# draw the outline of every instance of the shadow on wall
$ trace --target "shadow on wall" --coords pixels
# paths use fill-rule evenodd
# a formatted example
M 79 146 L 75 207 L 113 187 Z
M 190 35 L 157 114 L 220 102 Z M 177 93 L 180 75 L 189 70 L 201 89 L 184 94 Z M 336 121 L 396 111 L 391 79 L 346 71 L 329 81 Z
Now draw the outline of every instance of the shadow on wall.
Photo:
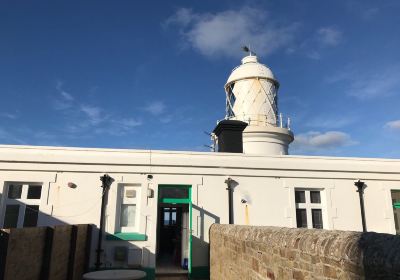
M 196 278 L 208 279 L 210 276 L 209 268 L 210 270 L 210 247 L 209 242 L 205 240 L 205 232 L 209 233 L 210 228 L 205 228 L 205 224 L 220 224 L 220 217 L 208 211 L 193 204 L 192 206 L 193 210 L 199 213 L 199 220 L 197 229 L 193 229 L 196 234 L 192 236 L 192 265 L 193 263 L 192 272 L 193 276 Z
M 362 233 L 358 241 L 358 249 L 361 253 L 356 256 L 361 260 L 364 273 L 366 279 L 400 279 L 400 236 L 370 232 Z
M 263 227 L 228 225 L 212 225 L 210 232 L 210 247 L 211 279 L 243 279 L 247 278 L 264 279 L 266 274 L 270 279 L 305 279 L 318 278 L 341 279 L 400 279 L 400 237 L 388 234 L 322 230 L 281 228 L 275 227 Z

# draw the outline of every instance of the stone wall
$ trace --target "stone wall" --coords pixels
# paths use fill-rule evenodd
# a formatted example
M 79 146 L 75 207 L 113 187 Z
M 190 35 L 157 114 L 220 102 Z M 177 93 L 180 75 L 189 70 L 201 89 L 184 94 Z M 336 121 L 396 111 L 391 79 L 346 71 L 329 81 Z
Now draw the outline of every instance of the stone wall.
M 44 280 L 48 279 L 55 280 L 73 280 L 82 279 L 83 273 L 87 270 L 89 254 L 92 226 L 88 225 L 61 225 L 63 226 L 22 228 L 4 229 L 0 230 L 0 280 Z
M 299 229 L 294 229 L 274 227 L 263 227 L 214 224 L 210 230 L 210 267 L 211 279 L 220 280 L 227 279 L 231 280 L 238 279 L 349 279 L 400 279 L 400 236 L 386 234 L 339 231 Z

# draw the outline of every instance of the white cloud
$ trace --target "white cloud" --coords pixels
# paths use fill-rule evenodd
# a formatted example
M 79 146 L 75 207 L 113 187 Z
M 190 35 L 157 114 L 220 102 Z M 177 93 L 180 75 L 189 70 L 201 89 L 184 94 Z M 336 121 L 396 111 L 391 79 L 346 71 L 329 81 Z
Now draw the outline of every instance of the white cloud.
M 66 101 L 73 101 L 74 99 L 74 98 L 70 93 L 66 92 L 63 88 L 63 84 L 64 84 L 63 82 L 58 80 L 56 83 L 56 89 L 60 94 Z
M 359 68 L 345 69 L 335 74 L 331 75 L 324 80 L 328 83 L 343 83 L 345 87 L 345 91 L 347 95 L 355 97 L 362 100 L 372 99 L 374 98 L 388 96 L 400 93 L 400 81 L 398 73 L 400 72 L 400 64 L 388 67 L 382 67 L 367 68 L 369 69 Z
M 321 117 L 317 117 L 310 121 L 306 123 L 307 127 L 318 128 L 332 129 L 336 129 L 344 127 L 354 123 L 357 119 L 356 117 L 352 116 L 330 116 L 326 117 L 322 116 Z
M 306 54 L 308 58 L 315 60 L 319 60 L 321 59 L 321 55 L 318 51 L 314 50 L 309 51 L 307 54 Z
M 5 143 L 16 144 L 26 144 L 26 141 L 21 138 L 20 138 L 10 131 L 10 129 L 6 129 L 0 128 L 0 139 L 4 145 Z
M 81 105 L 80 108 L 83 113 L 88 117 L 89 121 L 93 124 L 97 124 L 103 121 L 104 119 L 101 114 L 102 112 L 101 108 L 95 106 L 89 105 Z
M 387 128 L 394 130 L 396 130 L 400 131 L 400 120 L 393 120 L 395 121 L 390 121 L 385 124 L 384 127 Z
M 347 94 L 362 99 L 368 99 L 383 96 L 391 95 L 395 93 L 400 91 L 400 80 L 398 74 L 400 72 L 394 73 L 386 72 L 388 73 L 376 73 L 363 78 L 353 79 Z
M 335 28 L 331 27 L 321 27 L 317 32 L 318 38 L 321 43 L 328 46 L 335 46 L 339 44 L 341 42 L 342 38 L 342 32 L 341 32 Z
M 130 128 L 142 125 L 142 121 L 130 118 L 125 118 L 127 119 L 122 119 L 116 122 L 122 125 L 124 127 Z
M 357 142 L 351 139 L 350 135 L 346 133 L 339 131 L 328 131 L 324 133 L 314 131 L 310 131 L 310 132 L 299 134 L 295 137 L 295 140 L 293 144 L 294 148 L 298 150 L 313 151 L 318 151 L 329 149 L 329 150 L 338 148 L 357 144 Z
M 373 7 L 372 7 L 361 11 L 361 14 L 364 19 L 367 20 L 374 18 L 379 12 L 379 8 Z
M 236 56 L 240 53 L 239 48 L 244 45 L 251 45 L 257 54 L 263 55 L 267 55 L 281 48 L 286 49 L 295 36 L 298 24 L 280 24 L 267 13 L 256 9 L 245 7 L 237 10 L 229 10 L 216 13 L 195 13 L 189 9 L 181 8 L 165 22 L 165 26 L 177 26 L 185 44 L 190 46 L 206 56 Z
M 74 99 L 74 98 L 70 93 L 66 92 L 63 88 L 64 83 L 62 81 L 58 80 L 56 82 L 56 87 L 55 85 L 56 90 L 59 95 L 54 98 L 54 100 L 53 105 L 54 109 L 62 111 L 72 107 Z
M 153 115 L 157 116 L 163 114 L 166 108 L 165 104 L 161 101 L 156 101 L 152 103 L 147 105 L 144 109 L 146 111 Z
M 14 119 L 13 120 L 18 118 L 17 114 L 15 114 L 4 112 L 5 113 L 0 113 L 0 116 L 3 117 L 10 119 Z

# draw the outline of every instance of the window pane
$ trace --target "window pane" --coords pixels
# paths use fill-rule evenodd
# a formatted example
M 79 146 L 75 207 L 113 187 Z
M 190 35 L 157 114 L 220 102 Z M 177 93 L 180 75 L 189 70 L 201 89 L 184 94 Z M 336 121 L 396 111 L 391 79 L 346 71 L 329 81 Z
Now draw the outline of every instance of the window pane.
M 6 228 L 13 228 L 17 227 L 19 210 L 20 205 L 6 205 L 6 207 L 4 223 L 3 227 Z
M 136 205 L 132 204 L 131 205 L 125 204 L 124 203 L 121 207 L 121 227 L 133 227 L 135 226 L 136 210 Z
M 176 215 L 177 213 L 176 212 L 172 212 L 172 216 L 171 221 L 172 219 L 172 225 L 175 225 L 177 222 Z
M 8 198 L 13 199 L 17 199 L 21 198 L 22 189 L 22 185 L 9 185 L 8 192 Z
M 295 191 L 295 202 L 298 203 L 305 203 L 305 191 Z
M 164 187 L 160 188 L 160 198 L 176 198 L 180 199 L 189 198 L 189 192 L 188 188 L 179 187 L 173 188 Z
M 296 213 L 297 227 L 300 228 L 307 228 L 307 218 L 306 209 L 296 209 Z
M 164 225 L 169 225 L 170 217 L 170 213 L 169 211 L 165 211 L 164 214 Z
M 310 191 L 310 195 L 311 203 L 321 203 L 320 191 Z
M 41 195 L 42 186 L 40 185 L 29 185 L 27 198 L 30 199 L 40 199 Z
M 23 227 L 35 227 L 37 224 L 38 219 L 39 207 L 38 205 L 26 205 Z
M 323 227 L 322 214 L 322 210 L 320 209 L 312 209 L 312 218 L 313 228 L 315 228 L 322 229 Z

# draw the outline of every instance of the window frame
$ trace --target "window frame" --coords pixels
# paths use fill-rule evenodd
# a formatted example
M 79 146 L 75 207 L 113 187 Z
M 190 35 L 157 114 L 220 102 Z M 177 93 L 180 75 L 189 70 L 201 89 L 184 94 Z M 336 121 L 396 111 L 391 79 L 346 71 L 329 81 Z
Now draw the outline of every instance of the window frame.
M 141 193 L 141 184 L 120 184 L 118 188 L 118 201 L 116 214 L 117 226 L 117 232 L 126 233 L 139 232 L 140 218 Z M 123 205 L 136 205 L 135 212 L 135 222 L 134 226 L 125 227 L 121 225 L 122 221 L 122 209 Z M 126 191 L 127 188 L 131 188 L 135 190 L 136 194 L 135 198 L 127 198 L 126 204 L 124 200 Z
M 325 199 L 324 192 L 325 190 L 321 188 L 294 188 L 294 197 L 296 197 L 296 192 L 299 191 L 304 191 L 305 193 L 305 202 L 303 203 L 297 203 L 295 200 L 295 212 L 296 228 L 297 226 L 297 209 L 305 209 L 306 211 L 307 227 L 309 229 L 319 229 L 313 227 L 312 210 L 315 209 L 321 210 L 322 229 L 327 229 L 325 203 L 324 204 Z M 315 192 L 313 191 L 319 191 L 320 197 L 320 203 L 312 203 L 311 200 L 311 192 Z M 297 228 L 301 228 L 303 227 L 299 227 Z
M 35 209 L 33 210 L 38 212 L 36 226 L 39 224 L 41 203 L 44 193 L 43 182 L 16 182 L 5 182 L 4 191 L 4 198 L 3 202 L 4 204 L 2 214 L 2 225 L 3 229 L 6 217 L 6 213 L 7 205 L 19 205 L 18 217 L 17 220 L 17 226 L 14 228 L 24 228 L 25 216 L 26 209 L 30 206 L 28 205 L 38 206 L 38 210 Z M 9 187 L 12 185 L 22 185 L 21 198 L 8 198 L 9 191 Z M 41 185 L 41 193 L 40 198 L 36 199 L 28 199 L 28 192 L 29 186 L 38 186 Z

